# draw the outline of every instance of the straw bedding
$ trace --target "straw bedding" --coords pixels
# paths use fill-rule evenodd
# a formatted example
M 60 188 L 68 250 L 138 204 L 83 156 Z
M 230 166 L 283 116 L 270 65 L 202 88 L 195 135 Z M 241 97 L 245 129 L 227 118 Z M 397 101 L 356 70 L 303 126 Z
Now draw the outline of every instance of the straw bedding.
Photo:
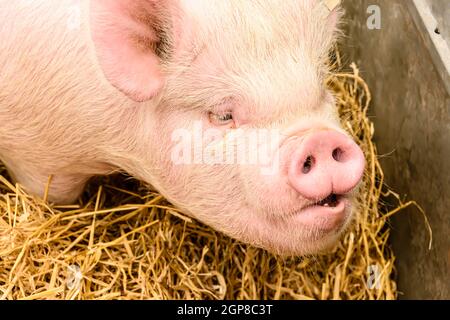
M 19 185 L 14 185 L 8 177 L 5 169 L 0 166 L 0 299 L 395 299 L 397 295 L 393 253 L 388 244 L 390 231 L 387 218 L 415 202 L 403 203 L 398 199 L 398 207 L 389 209 L 383 205 L 383 194 L 394 194 L 383 185 L 383 172 L 379 164 L 376 148 L 372 141 L 374 127 L 367 115 L 370 99 L 368 87 L 360 75 L 354 64 L 349 73 L 337 73 L 330 77 L 329 84 L 336 94 L 343 124 L 366 153 L 367 165 L 356 211 L 355 224 L 330 253 L 315 256 L 282 258 L 233 240 L 180 213 L 158 194 L 151 191 L 143 184 L 124 175 L 98 178 L 91 182 L 77 204 L 72 206 L 59 207 L 26 194 Z

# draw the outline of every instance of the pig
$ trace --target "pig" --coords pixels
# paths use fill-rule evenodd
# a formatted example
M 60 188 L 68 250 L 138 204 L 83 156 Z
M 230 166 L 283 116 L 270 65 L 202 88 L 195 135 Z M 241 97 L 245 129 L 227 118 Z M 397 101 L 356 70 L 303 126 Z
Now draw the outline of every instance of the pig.
M 145 182 L 158 191 L 184 213 L 235 239 L 283 255 L 303 255 L 316 253 L 331 247 L 347 229 L 354 215 L 354 199 L 366 165 L 362 151 L 341 126 L 334 98 L 324 82 L 330 71 L 328 60 L 329 52 L 339 33 L 340 8 L 328 8 L 325 2 L 316 0 L 0 0 L 0 157 L 11 177 L 32 194 L 42 197 L 50 177 L 48 200 L 62 205 L 76 201 L 90 177 L 123 171 Z M 204 148 L 217 155 L 230 153 L 233 146 L 251 155 L 264 148 L 264 161 L 203 161 Z M 260 134 L 255 144 L 244 144 L 242 139 L 256 131 L 279 133 L 271 136 Z

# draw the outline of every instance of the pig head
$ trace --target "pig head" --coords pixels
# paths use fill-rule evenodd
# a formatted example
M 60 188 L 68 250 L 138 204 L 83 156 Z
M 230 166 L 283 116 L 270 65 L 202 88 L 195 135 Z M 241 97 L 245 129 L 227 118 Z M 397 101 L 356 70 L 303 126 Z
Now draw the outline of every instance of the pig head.
M 0 0 L 0 157 L 13 178 L 34 194 L 42 196 L 50 176 L 49 200 L 59 203 L 75 202 L 89 178 L 122 170 L 150 184 L 185 213 L 236 239 L 282 254 L 310 254 L 328 247 L 336 241 L 351 221 L 353 196 L 363 174 L 364 158 L 360 149 L 341 128 L 333 97 L 326 87 L 325 79 L 328 74 L 328 54 L 336 36 L 340 8 L 330 10 L 322 1 L 308 0 L 48 0 Z

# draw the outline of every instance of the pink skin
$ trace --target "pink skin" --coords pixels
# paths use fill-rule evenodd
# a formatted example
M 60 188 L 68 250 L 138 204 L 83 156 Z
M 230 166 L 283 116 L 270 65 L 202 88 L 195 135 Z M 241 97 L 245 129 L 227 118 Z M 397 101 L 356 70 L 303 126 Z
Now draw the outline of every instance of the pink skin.
M 324 130 L 305 135 L 298 148 L 290 158 L 291 163 L 288 170 L 288 179 L 290 186 L 294 189 L 303 197 L 316 202 L 324 199 L 331 195 L 337 195 L 337 206 L 328 206 L 316 205 L 308 206 L 299 212 L 298 220 L 308 225 L 313 225 L 319 221 L 321 228 L 329 230 L 335 229 L 343 222 L 345 215 L 345 208 L 347 200 L 343 198 L 357 186 L 364 172 L 364 156 L 360 148 L 347 136 L 336 131 Z
M 43 195 L 49 175 L 53 176 L 48 199 L 58 203 L 69 203 L 76 200 L 90 177 L 122 170 L 150 184 L 185 213 L 236 239 L 282 254 L 313 254 L 332 245 L 351 221 L 353 196 L 362 175 L 364 161 L 361 151 L 341 128 L 334 100 L 324 84 L 328 71 L 326 60 L 335 38 L 340 13 L 338 9 L 330 13 L 319 0 L 226 1 L 220 0 L 18 0 L 12 1 L 0 0 L 1 41 L 0 60 L 3 64 L 0 76 L 0 157 L 13 178 L 33 194 Z M 244 135 L 257 128 L 276 129 L 283 133 L 270 158 L 272 165 L 280 155 L 278 173 L 263 176 L 260 165 L 240 164 L 174 164 L 170 153 L 176 145 L 171 134 L 177 129 L 192 130 L 200 120 L 204 130 L 214 128 L 223 133 L 214 139 L 219 143 L 232 138 L 225 134 L 227 129 L 241 129 Z M 75 7 L 80 7 L 80 30 L 67 29 L 68 17 Z M 302 171 L 309 156 L 313 159 L 309 172 Z M 269 143 L 261 140 L 256 149 Z M 220 120 L 225 112 L 231 119 Z M 333 159 L 333 150 L 340 148 Z
M 320 131 L 306 135 L 299 147 L 290 158 L 291 162 L 288 173 L 289 181 L 292 187 L 305 198 L 316 201 L 324 198 L 331 194 L 345 194 L 353 190 L 361 179 L 364 169 L 364 156 L 360 148 L 350 139 L 346 136 L 340 133 L 332 131 Z

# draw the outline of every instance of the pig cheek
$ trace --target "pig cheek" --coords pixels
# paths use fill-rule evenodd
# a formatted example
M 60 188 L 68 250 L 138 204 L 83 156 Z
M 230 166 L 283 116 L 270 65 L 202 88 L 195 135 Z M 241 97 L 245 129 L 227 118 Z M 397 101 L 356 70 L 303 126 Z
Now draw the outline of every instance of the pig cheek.
M 166 146 L 164 151 L 155 151 L 159 156 L 159 160 L 157 160 L 157 166 L 161 169 L 159 174 L 160 184 L 172 202 L 178 205 L 186 208 L 195 215 L 210 214 L 211 211 L 223 213 L 224 207 L 234 202 L 235 198 L 234 194 L 229 190 L 236 190 L 235 179 L 236 175 L 234 171 L 233 167 L 216 164 L 205 163 L 205 146 L 209 145 L 215 136 L 202 134 L 199 138 L 198 132 L 192 129 L 179 129 L 171 130 L 166 128 L 177 127 L 173 124 L 167 124 L 158 130 L 162 135 L 159 140 L 161 145 Z M 206 207 L 204 203 L 206 199 L 211 199 Z
M 280 150 L 277 143 L 275 148 L 269 147 L 267 141 L 262 141 L 258 146 L 258 162 L 252 165 L 244 165 L 240 166 L 241 175 L 248 201 L 260 214 L 268 213 L 281 214 L 299 207 L 302 203 L 303 199 L 288 185 L 287 172 L 287 167 L 284 161 L 289 158 L 284 156 L 285 150 Z
M 182 177 L 187 170 L 183 168 L 186 166 L 185 159 L 179 154 L 176 158 L 174 153 L 182 147 L 185 142 L 181 139 L 186 135 L 180 128 L 180 124 L 173 123 L 179 121 L 169 116 L 160 117 L 156 114 L 149 127 L 152 128 L 150 136 L 147 135 L 149 143 L 142 143 L 150 148 L 145 152 L 144 158 L 148 159 L 146 170 L 151 170 L 151 178 L 149 182 L 160 192 L 172 202 L 177 202 L 173 195 L 182 194 L 183 189 L 182 182 L 186 178 Z

